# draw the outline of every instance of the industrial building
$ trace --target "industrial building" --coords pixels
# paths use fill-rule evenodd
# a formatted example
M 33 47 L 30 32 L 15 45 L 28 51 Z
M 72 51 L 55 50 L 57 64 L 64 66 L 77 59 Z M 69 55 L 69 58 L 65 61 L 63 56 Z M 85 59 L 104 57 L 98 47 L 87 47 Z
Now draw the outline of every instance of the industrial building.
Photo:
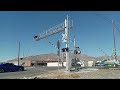
M 58 61 L 54 60 L 41 60 L 37 61 L 29 60 L 20 60 L 19 63 L 19 65 L 26 66 L 44 66 L 51 67 L 58 66 Z M 12 63 L 16 65 L 18 65 L 18 61 L 16 60 L 12 61 L 14 60 L 10 61 L 8 61 L 8 63 Z M 66 66 L 66 62 L 63 62 L 63 65 L 61 60 L 60 62 L 59 60 L 59 66 Z

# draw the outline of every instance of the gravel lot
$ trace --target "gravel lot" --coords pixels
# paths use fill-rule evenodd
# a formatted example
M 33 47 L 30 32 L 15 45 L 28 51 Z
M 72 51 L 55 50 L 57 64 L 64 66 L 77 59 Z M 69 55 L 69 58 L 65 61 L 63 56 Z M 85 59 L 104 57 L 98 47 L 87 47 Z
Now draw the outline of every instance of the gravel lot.
M 120 69 L 104 69 L 90 68 L 86 68 L 82 69 L 77 72 L 72 71 L 74 72 L 72 72 L 66 71 L 65 68 L 60 68 L 60 69 L 59 71 L 57 67 L 29 67 L 25 69 L 27 70 L 26 71 L 18 72 L 12 72 L 4 73 L 0 73 L 0 79 L 120 79 Z
M 64 70 L 64 69 L 57 71 L 59 70 L 50 71 L 46 73 L 39 75 L 38 75 L 31 77 L 24 77 L 24 79 L 120 79 L 120 70 L 116 69 L 117 70 L 111 69 L 101 69 L 90 68 L 86 69 L 81 69 L 80 71 L 76 72 L 70 72 Z
M 30 77 L 43 74 L 48 72 L 49 71 L 57 70 L 59 68 L 55 67 L 25 67 L 25 71 L 15 72 L 10 72 L 0 73 L 0 79 L 17 79 L 25 77 Z
M 81 79 L 120 79 L 120 70 L 106 69 L 102 69 L 98 70 L 94 72 L 88 72 L 87 74 L 85 73 L 81 73 L 80 76 Z

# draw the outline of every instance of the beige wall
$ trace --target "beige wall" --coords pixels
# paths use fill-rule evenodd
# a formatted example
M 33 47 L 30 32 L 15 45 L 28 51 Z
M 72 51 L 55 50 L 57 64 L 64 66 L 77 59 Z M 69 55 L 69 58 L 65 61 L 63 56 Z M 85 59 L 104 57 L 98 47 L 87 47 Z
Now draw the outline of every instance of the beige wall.
M 47 65 L 48 67 L 53 66 L 58 66 L 58 62 L 51 62 L 47 63 Z M 60 64 L 59 65 L 60 67 Z
M 93 65 L 93 61 L 88 61 L 88 67 L 92 67 Z

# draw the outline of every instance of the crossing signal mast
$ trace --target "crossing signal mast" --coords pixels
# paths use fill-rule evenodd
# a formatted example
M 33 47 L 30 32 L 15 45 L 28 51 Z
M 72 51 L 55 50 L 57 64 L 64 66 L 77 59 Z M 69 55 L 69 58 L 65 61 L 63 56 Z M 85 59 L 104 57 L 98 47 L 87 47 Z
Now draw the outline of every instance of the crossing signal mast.
M 67 17 L 63 23 L 59 24 L 56 26 L 49 29 L 43 33 L 42 33 L 39 35 L 34 36 L 34 38 L 37 42 L 38 41 L 42 39 L 46 38 L 53 35 L 63 31 L 65 31 L 65 34 L 62 34 L 63 38 L 62 38 L 64 43 L 66 44 L 66 48 L 68 49 L 66 52 L 66 70 L 68 70 L 69 72 L 71 65 L 69 58 L 69 28 L 70 30 L 73 26 L 73 23 L 71 19 L 70 21 L 67 14 Z
M 77 54 L 81 54 L 80 47 L 78 47 L 80 46 L 76 47 L 76 39 L 74 35 L 74 54 L 76 55 Z

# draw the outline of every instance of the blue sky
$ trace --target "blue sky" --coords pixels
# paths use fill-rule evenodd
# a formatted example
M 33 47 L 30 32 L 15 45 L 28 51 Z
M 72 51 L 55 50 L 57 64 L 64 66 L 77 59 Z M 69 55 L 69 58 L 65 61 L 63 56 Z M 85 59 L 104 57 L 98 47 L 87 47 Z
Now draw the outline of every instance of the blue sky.
M 113 43 L 112 28 L 112 19 L 114 19 L 116 25 L 120 28 L 120 12 L 118 11 L 96 11 L 93 13 L 90 11 L 0 11 L 0 61 L 5 61 L 17 58 L 18 52 L 18 43 L 20 40 L 21 44 L 21 51 L 20 55 L 21 57 L 26 56 L 36 55 L 50 53 L 56 53 L 57 49 L 44 40 L 45 39 L 39 41 L 35 41 L 33 37 L 46 30 L 58 24 L 63 22 L 66 17 L 66 15 L 69 15 L 71 20 L 73 20 L 73 27 L 70 31 L 70 40 L 73 40 L 73 36 L 76 35 L 77 42 L 77 46 L 80 46 L 81 50 L 83 54 L 87 54 L 93 56 L 99 56 L 104 55 L 101 51 L 96 49 L 100 48 L 109 55 L 112 55 Z M 61 33 L 56 34 L 53 36 L 48 37 L 47 39 L 53 43 L 56 44 L 56 43 L 58 39 L 62 40 L 62 36 L 61 34 L 65 32 L 61 32 Z M 116 46 L 118 51 L 120 51 L 120 32 L 118 32 L 116 28 L 115 30 L 116 40 Z M 103 15 L 105 17 L 110 18 L 111 22 L 109 22 L 94 14 L 94 13 Z M 61 48 L 66 46 L 65 45 L 61 40 Z M 71 48 L 73 48 L 73 44 L 71 41 L 70 44 Z M 117 52 L 119 56 L 120 52 Z

